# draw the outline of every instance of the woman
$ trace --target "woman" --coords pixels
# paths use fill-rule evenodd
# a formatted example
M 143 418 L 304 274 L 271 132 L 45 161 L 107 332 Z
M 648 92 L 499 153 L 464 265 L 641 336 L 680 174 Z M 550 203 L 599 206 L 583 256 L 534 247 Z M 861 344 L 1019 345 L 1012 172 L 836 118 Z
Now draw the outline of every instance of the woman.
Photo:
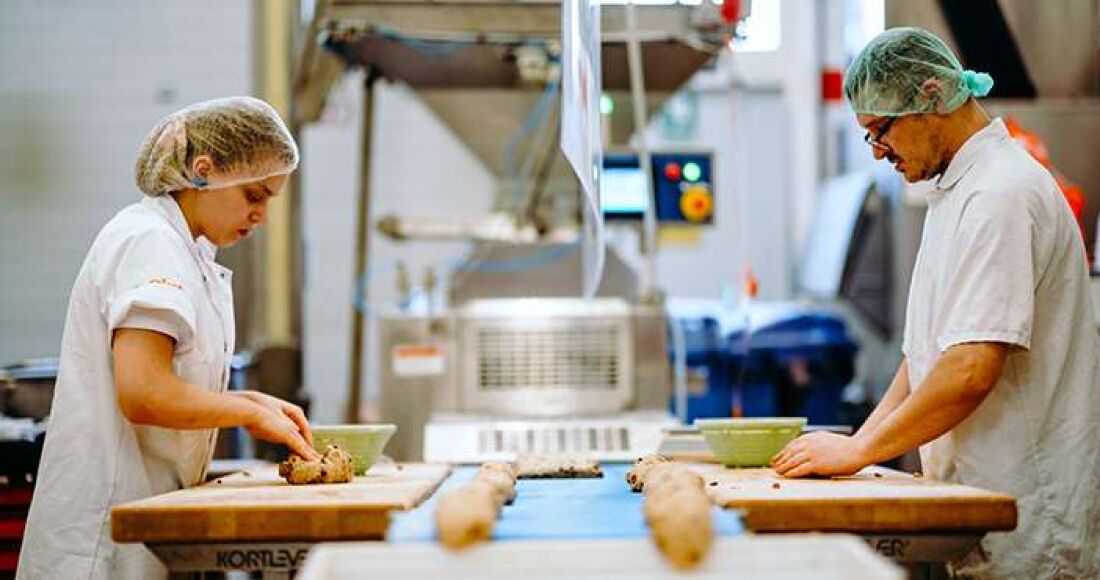
M 282 444 L 305 458 L 316 458 L 307 421 L 299 407 L 257 392 L 226 392 L 235 335 L 229 270 L 214 262 L 215 246 L 230 246 L 266 221 L 266 202 L 280 191 L 298 162 L 298 147 L 272 107 L 254 98 L 237 97 L 203 102 L 169 115 L 152 129 L 137 154 L 136 179 L 145 199 L 121 210 L 98 234 L 77 277 L 69 304 L 51 418 L 18 569 L 19 578 L 153 578 L 167 575 L 162 565 L 141 545 L 115 545 L 110 538 L 110 510 L 115 505 L 203 482 L 218 427 L 244 426 L 256 438 Z

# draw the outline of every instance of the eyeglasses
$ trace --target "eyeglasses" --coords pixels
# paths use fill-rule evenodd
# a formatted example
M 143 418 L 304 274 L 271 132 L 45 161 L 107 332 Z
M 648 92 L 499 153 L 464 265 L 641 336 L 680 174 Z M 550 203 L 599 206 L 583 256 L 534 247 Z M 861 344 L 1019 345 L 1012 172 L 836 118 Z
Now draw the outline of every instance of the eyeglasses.
M 864 139 L 867 144 L 873 148 L 883 151 L 891 151 L 891 147 L 881 142 L 882 138 L 885 136 L 892 126 L 901 116 L 892 116 L 882 125 L 876 136 L 872 137 L 870 131 L 866 132 L 864 136 Z

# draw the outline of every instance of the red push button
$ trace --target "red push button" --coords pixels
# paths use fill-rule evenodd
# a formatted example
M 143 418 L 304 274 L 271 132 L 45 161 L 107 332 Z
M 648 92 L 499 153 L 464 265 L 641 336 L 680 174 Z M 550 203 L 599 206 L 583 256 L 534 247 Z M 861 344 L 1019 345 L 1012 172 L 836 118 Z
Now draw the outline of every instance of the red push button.
M 664 174 L 667 179 L 674 182 L 678 182 L 681 178 L 682 172 L 680 165 L 671 161 L 665 165 L 663 169 Z

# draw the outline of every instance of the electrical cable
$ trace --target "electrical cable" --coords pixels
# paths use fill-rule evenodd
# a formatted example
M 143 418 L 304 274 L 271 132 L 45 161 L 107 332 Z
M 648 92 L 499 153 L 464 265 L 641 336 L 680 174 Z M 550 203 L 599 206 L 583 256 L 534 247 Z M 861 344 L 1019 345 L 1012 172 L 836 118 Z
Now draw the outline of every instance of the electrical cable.
M 536 223 L 538 210 L 550 171 L 557 159 L 561 131 L 559 123 L 550 122 L 554 129 L 544 151 L 536 173 L 532 191 L 528 198 L 524 215 L 526 220 L 530 223 Z
M 521 179 L 524 171 L 517 171 L 515 160 L 516 152 L 519 147 L 528 137 L 531 132 L 545 119 L 551 104 L 556 97 L 560 84 L 557 78 L 546 85 L 537 103 L 517 133 L 510 139 L 505 148 L 504 155 L 504 162 L 510 181 L 512 197 L 511 202 L 517 208 L 523 197 Z M 524 155 L 524 161 L 521 167 L 528 167 L 528 155 Z M 529 146 L 526 151 L 531 151 Z
M 553 247 L 535 254 L 502 261 L 468 261 L 459 259 L 451 263 L 451 269 L 455 271 L 468 272 L 497 273 L 514 273 L 548 266 L 567 257 L 576 251 L 580 246 L 578 241 Z

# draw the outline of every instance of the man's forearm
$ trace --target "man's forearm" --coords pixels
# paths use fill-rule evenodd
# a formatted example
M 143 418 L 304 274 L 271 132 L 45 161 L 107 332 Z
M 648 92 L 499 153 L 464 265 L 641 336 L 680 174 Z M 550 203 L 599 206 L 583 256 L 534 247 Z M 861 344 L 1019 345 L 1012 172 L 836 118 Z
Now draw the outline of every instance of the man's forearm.
M 967 418 L 984 400 L 1002 372 L 1005 349 L 1002 345 L 986 344 L 963 345 L 949 350 L 942 355 L 918 390 L 912 393 L 887 417 L 878 425 L 857 435 L 865 451 L 869 464 L 891 459 L 939 437 Z
M 907 360 L 903 358 L 887 391 L 879 403 L 857 432 L 856 437 L 861 436 L 872 431 L 886 419 L 894 410 L 898 408 L 909 394 L 909 381 Z

